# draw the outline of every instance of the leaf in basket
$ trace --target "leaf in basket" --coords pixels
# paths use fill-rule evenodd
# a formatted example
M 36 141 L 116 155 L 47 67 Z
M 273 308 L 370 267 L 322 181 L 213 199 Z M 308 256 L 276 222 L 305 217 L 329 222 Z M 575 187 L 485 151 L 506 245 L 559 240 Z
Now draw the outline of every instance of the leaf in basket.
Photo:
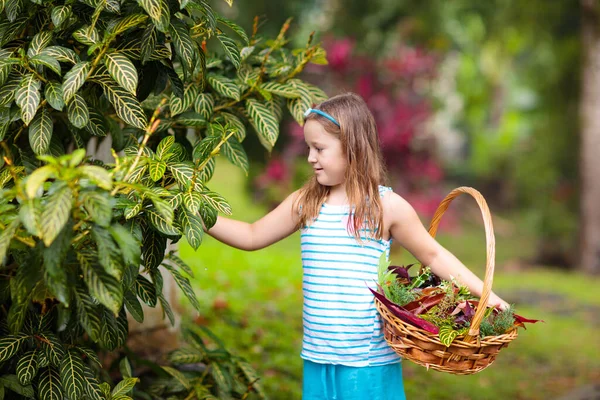
M 514 318 L 517 322 L 522 323 L 531 323 L 542 322 L 546 322 L 542 320 L 528 319 L 523 317 L 516 314 L 514 314 Z
M 447 347 L 449 347 L 454 340 L 459 334 L 459 331 L 454 330 L 452 326 L 448 325 L 445 325 L 439 328 L 439 336 L 440 342 L 446 346 Z
M 395 316 L 399 318 L 403 321 L 431 333 L 435 334 L 439 334 L 439 330 L 435 325 L 416 316 L 411 313 L 403 308 L 395 304 L 389 300 L 383 295 L 369 288 L 376 298 L 382 302 Z
M 406 310 L 411 312 L 416 315 L 419 315 L 426 312 L 433 307 L 440 303 L 445 297 L 445 293 L 441 293 L 434 295 L 421 297 L 420 299 L 416 300 L 403 306 Z
M 410 279 L 410 274 L 409 276 L 408 269 L 415 264 L 411 264 L 405 267 L 401 266 L 389 266 L 387 270 L 391 271 L 399 277 L 407 279 Z

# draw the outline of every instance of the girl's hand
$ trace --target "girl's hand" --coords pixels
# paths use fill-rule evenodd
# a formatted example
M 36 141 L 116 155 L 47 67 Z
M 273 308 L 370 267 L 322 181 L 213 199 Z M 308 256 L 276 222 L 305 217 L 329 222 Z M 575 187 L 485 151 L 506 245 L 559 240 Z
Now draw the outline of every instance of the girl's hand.
M 501 310 L 507 310 L 510 306 L 510 305 L 499 297 L 494 293 L 492 292 L 488 300 L 488 306 L 498 308 Z

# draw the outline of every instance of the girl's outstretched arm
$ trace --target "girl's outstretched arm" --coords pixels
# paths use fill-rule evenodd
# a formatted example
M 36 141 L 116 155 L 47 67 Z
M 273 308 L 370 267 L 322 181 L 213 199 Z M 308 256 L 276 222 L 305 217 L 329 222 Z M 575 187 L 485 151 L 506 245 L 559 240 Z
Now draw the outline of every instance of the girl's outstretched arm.
M 423 225 L 413 207 L 401 197 L 393 192 L 384 197 L 384 213 L 390 213 L 387 217 L 391 236 L 424 265 L 429 266 L 434 274 L 445 280 L 449 280 L 453 277 L 469 288 L 472 294 L 480 297 L 483 289 L 483 282 L 464 265 L 451 253 L 438 243 L 428 232 Z M 507 303 L 492 292 L 489 299 L 488 303 L 494 306 L 498 305 L 502 308 L 508 307 Z
M 210 235 L 223 243 L 239 249 L 251 251 L 261 249 L 270 245 L 290 235 L 295 231 L 298 221 L 298 210 L 295 210 L 295 201 L 298 195 L 298 190 L 290 195 L 276 208 L 259 220 L 253 223 L 249 223 L 235 220 L 219 216 L 216 223 L 208 232 Z

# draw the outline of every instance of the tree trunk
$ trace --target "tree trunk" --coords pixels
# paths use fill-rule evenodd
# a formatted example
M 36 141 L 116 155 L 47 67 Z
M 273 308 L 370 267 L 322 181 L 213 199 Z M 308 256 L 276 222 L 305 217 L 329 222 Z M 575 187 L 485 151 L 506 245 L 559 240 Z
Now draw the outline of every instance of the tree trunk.
M 582 35 L 583 57 L 581 111 L 581 149 L 580 168 L 581 190 L 580 217 L 581 221 L 580 254 L 580 269 L 586 273 L 595 274 L 600 274 L 600 17 L 600 5 L 597 0 L 582 0 Z

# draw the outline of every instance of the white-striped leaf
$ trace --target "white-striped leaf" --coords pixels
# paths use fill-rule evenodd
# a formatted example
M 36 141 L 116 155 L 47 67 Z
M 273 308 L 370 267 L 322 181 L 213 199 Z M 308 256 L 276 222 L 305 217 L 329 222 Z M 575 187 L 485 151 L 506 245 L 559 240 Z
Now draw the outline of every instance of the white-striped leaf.
M 189 29 L 186 24 L 174 18 L 171 22 L 170 34 L 173 40 L 175 51 L 183 66 L 185 75 L 193 73 L 197 57 L 196 47 L 190 36 Z
M 139 102 L 135 97 L 125 90 L 121 88 L 110 80 L 105 79 L 101 81 L 105 94 L 110 102 L 114 107 L 117 114 L 122 120 L 131 125 L 140 129 L 146 129 L 147 118 Z
M 212 177 L 213 176 L 216 164 L 215 158 L 210 158 L 202 170 L 200 170 L 198 176 L 198 180 L 201 182 L 209 182 Z
M 236 139 L 232 137 L 226 142 L 222 146 L 222 152 L 227 158 L 231 163 L 239 167 L 248 175 L 249 169 L 249 163 L 247 155 L 244 149 L 240 143 Z
M 105 169 L 99 166 L 95 165 L 83 165 L 78 168 L 82 175 L 83 175 L 97 185 L 103 189 L 108 190 L 112 190 L 112 179 L 110 173 Z
M 108 31 L 114 36 L 118 35 L 133 27 L 135 27 L 143 23 L 147 20 L 148 16 L 143 14 L 132 14 L 118 20 Z
M 308 89 L 311 95 L 313 102 L 313 103 L 318 104 L 328 99 L 329 98 L 325 92 L 316 86 L 313 85 L 308 83 L 304 82 L 304 84 Z
M 218 34 L 217 37 L 221 44 L 225 52 L 236 69 L 239 69 L 241 60 L 240 51 L 237 44 L 234 40 L 227 36 L 223 34 Z
M 247 46 L 249 43 L 249 39 L 244 29 L 243 28 L 232 21 L 226 18 L 218 16 L 217 19 L 218 22 L 222 23 L 227 26 L 231 29 L 243 39 L 245 45 Z M 232 3 L 232 1 L 227 1 L 228 3 Z
M 279 135 L 279 124 L 277 119 L 273 112 L 266 107 L 266 106 L 255 99 L 246 99 L 246 108 L 250 117 L 250 121 L 258 134 L 259 140 L 264 147 L 268 150 L 271 151 Z
M 76 289 L 75 294 L 77 300 L 76 311 L 78 321 L 93 341 L 98 341 L 100 337 L 101 325 L 101 311 L 100 307 L 95 300 L 91 297 L 86 289 L 78 286 Z M 89 258 L 78 253 L 78 259 L 82 262 L 86 264 L 86 266 L 81 268 L 92 268 Z
M 0 363 L 10 359 L 12 357 L 18 352 L 20 348 L 29 337 L 29 336 L 21 334 L 16 335 L 8 335 L 0 338 Z
M 220 115 L 224 118 L 228 125 L 228 130 L 231 129 L 235 130 L 234 136 L 240 143 L 244 140 L 246 136 L 246 129 L 244 124 L 238 117 L 233 114 L 225 112 L 221 112 Z
M 18 377 L 19 381 L 22 385 L 29 385 L 37 373 L 38 367 L 38 354 L 37 350 L 33 350 L 25 353 L 19 360 L 16 367 L 16 373 Z
M 139 380 L 138 378 L 125 378 L 119 382 L 113 389 L 111 393 L 112 399 L 116 398 L 117 396 L 121 396 L 129 394 L 132 390 L 135 385 Z
M 61 67 L 58 61 L 50 56 L 39 54 L 29 59 L 30 63 L 36 66 L 44 66 L 50 69 L 56 73 L 56 74 L 61 75 Z
M 194 171 L 194 165 L 190 162 L 181 162 L 177 163 L 171 163 L 167 166 L 169 170 L 177 182 L 181 190 L 186 190 L 189 186 L 193 177 Z
M 74 31 L 72 35 L 74 39 L 83 44 L 90 46 L 99 43 L 101 39 L 100 35 L 95 27 L 89 26 L 85 26 L 81 28 Z
M 296 121 L 302 126 L 304 125 L 304 114 L 308 108 L 309 108 L 313 105 L 312 95 L 307 85 L 302 81 L 297 79 L 293 79 L 288 82 L 289 85 L 293 86 L 300 95 L 300 97 L 295 99 L 289 99 L 287 102 L 288 109 Z
M 277 119 L 278 122 L 281 122 L 283 118 L 283 106 L 285 102 L 285 100 L 278 96 L 276 97 L 274 96 L 272 100 L 268 101 L 265 101 L 264 104 L 273 114 Z
M 201 114 L 192 111 L 188 111 L 180 114 L 177 116 L 176 121 L 179 125 L 194 127 L 200 127 L 205 126 L 207 121 L 203 118 Z
M 93 108 L 89 110 L 89 117 L 88 124 L 84 127 L 88 132 L 94 136 L 102 137 L 106 136 L 107 132 L 103 115 L 99 112 Z
M 53 132 L 53 122 L 49 112 L 44 107 L 34 119 L 29 127 L 29 143 L 34 152 L 38 155 L 46 154 L 48 151 Z
M 199 312 L 201 312 L 200 305 L 198 301 L 188 278 L 184 277 L 178 270 L 167 264 L 162 264 L 171 274 L 178 285 L 190 302 L 193 307 Z
M 51 245 L 69 219 L 73 202 L 73 194 L 71 188 L 62 182 L 58 181 L 53 184 L 53 188 L 57 188 L 53 193 L 49 195 L 46 203 L 42 212 L 41 218 L 42 236 L 44 243 L 47 247 Z
M 21 111 L 21 117 L 26 126 L 33 120 L 41 100 L 40 90 L 41 88 L 41 82 L 32 74 L 28 74 L 22 78 L 22 79 L 15 94 L 15 100 Z
M 15 98 L 16 91 L 17 91 L 19 86 L 22 79 L 20 75 L 16 74 L 11 74 L 3 85 L 0 86 L 0 107 L 2 107 L 11 103 L 12 103 Z
M 123 301 L 122 287 L 118 280 L 99 269 L 97 269 L 92 265 L 82 265 L 83 275 L 84 280 L 88 287 L 90 295 L 96 299 L 100 303 L 104 305 L 116 315 L 119 311 L 122 305 Z
M 64 400 L 64 395 L 60 380 L 60 374 L 53 367 L 49 367 L 41 371 L 40 376 L 38 387 L 38 395 L 40 400 Z
M 220 364 L 216 363 L 211 363 L 211 373 L 219 389 L 219 393 L 224 393 L 226 394 L 231 392 L 231 378 L 228 372 Z
M 84 392 L 85 386 L 84 365 L 79 355 L 74 351 L 71 350 L 66 352 L 60 367 L 60 374 L 62 386 L 66 394 L 72 399 L 81 399 Z
M 198 211 L 202 202 L 201 196 L 196 192 L 187 192 L 182 194 L 182 201 L 186 209 L 193 214 L 196 214 Z
M 157 302 L 157 294 L 155 286 L 148 279 L 141 275 L 138 275 L 135 282 L 135 291 L 137 295 L 144 303 L 150 307 L 155 307 Z
M 439 334 L 439 338 L 441 343 L 448 347 L 450 346 L 454 339 L 458 336 L 459 332 L 453 329 L 453 327 L 449 325 L 444 325 L 440 327 Z
M 88 124 L 89 120 L 89 112 L 87 104 L 82 96 L 78 94 L 75 94 L 72 99 L 68 102 L 67 107 L 67 116 L 72 125 L 78 128 L 84 128 Z
M 23 5 L 23 0 L 14 0 L 12 1 L 7 1 L 5 4 L 5 9 L 6 15 L 7 17 L 10 22 L 14 22 L 21 12 L 23 8 L 24 4 Z
M 195 250 L 197 250 L 201 243 L 204 234 L 204 230 L 201 219 L 193 213 L 185 209 L 179 214 L 179 222 L 182 228 L 184 234 L 187 240 L 190 245 Z
M 71 16 L 72 12 L 70 5 L 63 5 L 61 6 L 57 6 L 52 9 L 51 13 L 51 17 L 52 21 L 56 28 L 60 28 L 63 22 L 67 20 Z
M 211 93 L 200 93 L 196 98 L 194 102 L 194 107 L 195 111 L 201 115 L 205 120 L 209 120 L 213 113 L 214 103 L 215 103 L 214 98 Z
M 163 6 L 162 8 L 161 0 L 141 0 L 138 2 L 142 7 L 155 22 L 161 20 L 162 16 Z
M 227 215 L 231 215 L 231 207 L 223 196 L 215 192 L 207 190 L 200 193 L 202 197 L 203 202 L 207 204 L 211 207 Z
M 232 80 L 222 76 L 214 74 L 208 74 L 207 80 L 211 87 L 219 94 L 225 97 L 233 99 L 239 101 L 241 97 L 240 87 Z
M 179 114 L 193 106 L 194 102 L 198 96 L 198 87 L 194 84 L 190 84 L 185 88 L 184 93 L 183 99 L 180 98 L 172 94 L 170 101 L 169 106 L 171 110 L 171 114 L 175 115 Z
M 41 31 L 36 34 L 32 39 L 27 52 L 27 56 L 31 58 L 39 54 L 44 48 L 48 46 L 52 39 L 52 31 Z
M 46 82 L 44 94 L 45 98 L 50 106 L 56 110 L 62 111 L 64 104 L 62 86 L 60 83 L 53 81 Z
M 59 46 L 50 46 L 43 49 L 40 53 L 40 55 L 46 55 L 54 58 L 58 61 L 63 62 L 70 62 L 76 64 L 80 62 L 79 56 L 71 49 Z
M 174 368 L 167 366 L 161 366 L 161 368 L 171 375 L 174 378 L 183 386 L 187 389 L 189 390 L 191 387 L 191 383 L 189 379 L 185 377 L 185 375 L 178 370 Z
M 156 152 L 156 159 L 165 161 L 169 159 L 171 154 L 171 150 L 175 142 L 174 136 L 169 135 L 162 139 L 157 147 Z
M 149 160 L 148 166 L 149 168 L 149 174 L 152 180 L 156 182 L 162 178 L 166 170 L 167 165 L 164 161 Z
M 131 290 L 127 290 L 124 295 L 124 303 L 126 307 L 130 314 L 137 322 L 142 323 L 144 319 L 143 309 L 136 295 Z
M 73 66 L 71 70 L 65 74 L 62 87 L 63 94 L 63 98 L 66 103 L 69 103 L 70 100 L 84 84 L 88 74 L 90 70 L 91 64 L 86 61 L 82 62 L 79 62 Z
M 105 64 L 110 74 L 120 86 L 135 96 L 138 83 L 138 76 L 136 68 L 133 64 L 125 55 L 116 52 L 105 55 Z
M 261 88 L 271 93 L 287 98 L 291 99 L 300 97 L 300 93 L 295 86 L 289 83 L 280 83 L 272 81 L 271 82 L 267 82 L 260 85 Z
M 120 13 L 121 7 L 119 0 L 106 0 L 106 2 L 105 7 L 107 11 L 117 14 Z
M 203 361 L 204 355 L 199 351 L 193 348 L 187 347 L 189 348 L 180 348 L 175 350 L 168 354 L 168 359 L 171 363 L 178 364 L 186 364 L 199 363 Z
M 92 370 L 88 365 L 84 365 L 84 378 L 85 376 L 84 385 L 84 390 L 87 396 L 85 398 L 88 400 L 106 400 L 102 390 Z
M 254 51 L 255 50 L 255 46 L 246 46 L 248 47 L 243 47 L 240 52 L 241 60 L 243 61 L 247 59 Z
M 171 236 L 176 236 L 181 234 L 181 231 L 174 225 L 172 221 L 170 221 L 162 215 L 156 212 L 152 211 L 147 211 L 148 218 L 153 227 L 160 232 L 166 235 Z

